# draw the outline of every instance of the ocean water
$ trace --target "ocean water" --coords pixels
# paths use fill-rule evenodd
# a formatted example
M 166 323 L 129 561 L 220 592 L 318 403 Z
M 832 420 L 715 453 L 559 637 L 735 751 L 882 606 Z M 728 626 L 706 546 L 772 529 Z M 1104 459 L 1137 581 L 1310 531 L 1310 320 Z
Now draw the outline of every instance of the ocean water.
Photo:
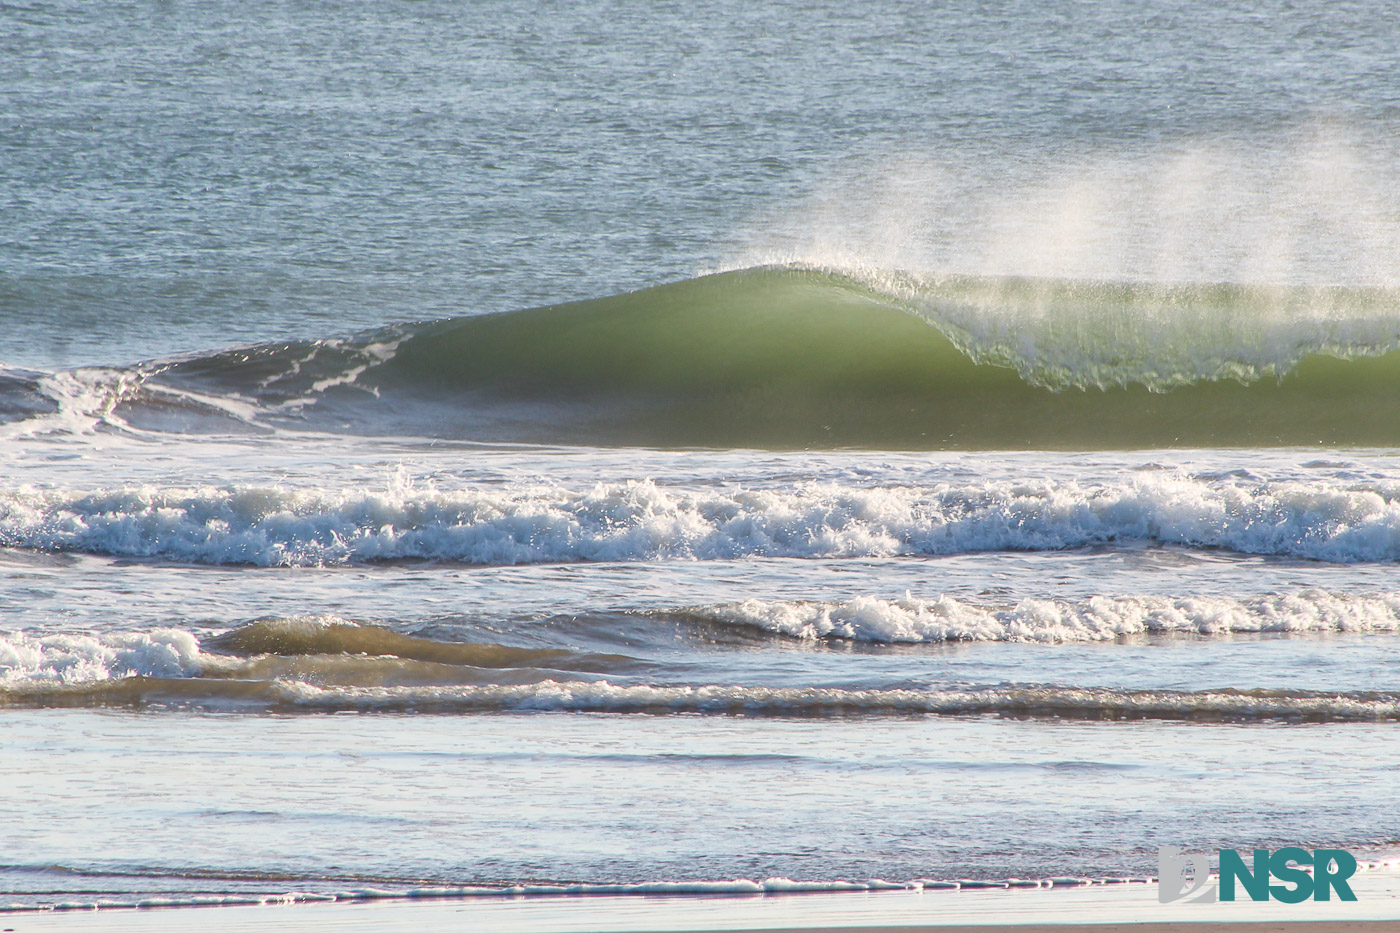
M 0 809 L 10 831 L 0 863 L 0 908 L 509 892 L 688 893 L 919 888 L 1149 877 L 1158 848 L 1344 847 L 1374 861 L 1400 850 L 1400 744 L 1400 96 L 1393 75 L 1394 21 L 1383 4 L 953 4 L 510 4 L 270 2 L 0 5 Z

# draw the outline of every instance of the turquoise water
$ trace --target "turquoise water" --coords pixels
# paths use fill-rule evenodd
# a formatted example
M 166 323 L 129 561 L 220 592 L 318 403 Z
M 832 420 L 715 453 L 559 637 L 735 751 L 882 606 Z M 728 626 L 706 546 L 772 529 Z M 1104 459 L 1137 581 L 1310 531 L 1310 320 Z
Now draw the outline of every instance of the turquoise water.
M 526 890 L 733 891 L 1149 876 L 1158 847 L 1342 846 L 1374 859 L 1400 846 L 1393 810 L 1400 497 L 1395 351 L 1400 347 L 1398 125 L 1386 11 L 1373 3 L 1302 7 L 926 5 L 459 6 L 423 4 L 8 5 L 0 15 L 0 683 L 0 808 L 22 827 L 0 862 L 0 905 L 213 901 L 519 886 Z

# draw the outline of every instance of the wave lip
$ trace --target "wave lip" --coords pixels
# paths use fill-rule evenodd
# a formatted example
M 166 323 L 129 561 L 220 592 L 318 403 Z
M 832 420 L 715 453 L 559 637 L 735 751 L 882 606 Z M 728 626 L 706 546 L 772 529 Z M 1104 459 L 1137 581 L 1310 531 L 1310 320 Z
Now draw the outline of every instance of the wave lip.
M 818 558 L 919 557 L 1002 550 L 1050 550 L 1137 541 L 1340 562 L 1400 560 L 1400 490 L 1387 483 L 1276 482 L 1151 475 L 1126 482 L 996 482 L 867 488 L 815 483 L 790 490 L 683 489 L 642 481 L 598 484 L 590 489 L 522 485 L 451 492 L 412 488 L 313 490 L 245 486 L 190 488 L 124 487 L 90 492 L 21 488 L 0 491 L 0 546 L 215 564 L 266 566 L 323 566 L 406 559 L 443 560 L 492 565 L 579 561 L 718 560 L 758 557 Z

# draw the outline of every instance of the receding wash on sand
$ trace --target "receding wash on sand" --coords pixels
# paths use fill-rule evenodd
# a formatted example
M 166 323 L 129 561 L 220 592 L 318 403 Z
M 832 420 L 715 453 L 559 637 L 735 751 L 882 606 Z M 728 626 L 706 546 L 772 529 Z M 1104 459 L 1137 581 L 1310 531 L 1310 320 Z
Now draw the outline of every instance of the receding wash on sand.
M 1147 924 L 1368 930 L 1399 922 L 1400 550 L 1400 172 L 1390 11 L 1379 3 L 1133 4 L 697 3 L 620 5 L 272 0 L 128 7 L 60 0 L 0 7 L 0 814 L 0 929 L 474 929 L 532 933 Z

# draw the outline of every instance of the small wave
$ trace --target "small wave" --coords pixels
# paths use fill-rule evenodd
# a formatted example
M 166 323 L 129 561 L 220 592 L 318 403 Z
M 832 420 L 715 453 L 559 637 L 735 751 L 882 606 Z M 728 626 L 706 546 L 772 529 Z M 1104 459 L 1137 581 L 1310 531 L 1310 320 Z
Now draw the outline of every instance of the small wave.
M 1164 634 L 1226 635 L 1238 633 L 1296 633 L 1309 632 L 1400 633 L 1400 594 L 1365 597 L 1344 596 L 1310 589 L 1296 594 L 1239 600 L 1223 597 L 1094 597 L 1081 601 L 1026 599 L 1006 608 L 988 608 L 945 596 L 926 601 L 909 596 L 895 601 L 864 597 L 838 602 L 812 602 L 747 600 L 731 605 L 693 609 L 689 615 L 700 620 L 740 626 L 806 640 L 837 639 L 881 643 L 936 643 L 954 641 L 1004 641 L 1054 644 L 1111 640 L 1131 635 Z
M 531 649 L 488 643 L 449 642 L 405 635 L 374 625 L 361 625 L 331 615 L 259 620 L 201 640 L 195 633 L 177 629 L 96 634 L 29 635 L 22 632 L 0 634 L 0 689 L 41 693 L 69 688 L 97 688 L 134 679 L 169 681 L 188 679 L 237 681 L 226 689 L 238 694 L 254 684 L 281 680 L 356 686 L 400 684 L 534 682 L 566 671 L 575 676 L 585 672 L 616 672 L 635 667 L 635 660 L 626 656 L 584 653 L 554 648 Z
M 31 707 L 187 706 L 289 712 L 422 712 L 426 713 L 571 712 L 689 714 L 790 717 L 817 716 L 994 715 L 1015 717 L 1108 720 L 1160 719 L 1218 721 L 1278 720 L 1320 722 L 1400 720 L 1400 696 L 1388 693 L 1327 693 L 1257 689 L 1190 692 L 1027 685 L 956 689 L 846 689 L 829 687 L 683 686 L 621 685 L 606 681 L 548 680 L 522 684 L 383 686 L 319 685 L 296 680 L 259 681 L 132 676 L 121 679 L 69 685 L 13 684 L 0 691 L 0 705 Z
M 1400 491 L 1384 483 L 1270 482 L 1241 478 L 1150 475 L 1119 483 L 1039 482 L 859 488 L 817 483 L 790 490 L 680 489 L 645 481 L 604 484 L 576 491 L 551 485 L 479 488 L 453 492 L 414 488 L 311 490 L 247 486 L 190 488 L 130 487 L 83 492 L 25 487 L 0 491 L 0 546 L 218 564 L 313 566 L 404 559 L 446 560 L 491 565 L 578 561 L 717 560 L 752 557 L 835 558 L 949 555 L 984 551 L 1061 549 L 1128 541 L 1229 549 L 1240 552 L 1342 562 L 1400 560 Z
M 505 667 L 563 661 L 573 658 L 573 653 L 563 649 L 530 649 L 491 644 L 445 642 L 401 634 L 375 625 L 362 625 L 335 617 L 319 616 L 256 621 L 208 639 L 205 648 L 247 657 L 263 655 L 297 656 L 312 655 L 364 655 L 452 665 L 466 665 L 478 667 Z

